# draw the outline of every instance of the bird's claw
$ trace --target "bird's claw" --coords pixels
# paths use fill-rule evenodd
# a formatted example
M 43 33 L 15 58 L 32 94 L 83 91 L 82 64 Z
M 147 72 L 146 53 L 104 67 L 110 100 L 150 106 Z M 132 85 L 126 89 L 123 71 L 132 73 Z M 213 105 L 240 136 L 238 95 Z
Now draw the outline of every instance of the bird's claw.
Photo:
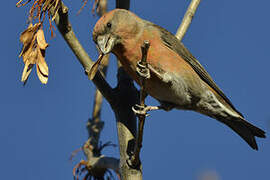
M 137 64 L 136 73 L 137 71 L 138 75 L 145 79 L 149 79 L 150 77 L 150 71 L 148 67 L 147 68 L 147 64 L 145 65 L 141 62 L 143 61 L 138 61 Z
M 133 112 L 137 115 L 143 115 L 147 117 L 148 116 L 150 115 L 146 113 L 149 111 L 156 110 L 160 109 L 160 107 L 156 106 L 143 106 L 136 104 L 136 105 L 132 107 Z
M 150 115 L 146 113 L 150 110 L 149 107 L 151 106 L 142 106 L 138 104 L 134 104 L 136 105 L 132 107 L 133 112 L 137 115 L 143 115 L 147 117 L 148 116 Z

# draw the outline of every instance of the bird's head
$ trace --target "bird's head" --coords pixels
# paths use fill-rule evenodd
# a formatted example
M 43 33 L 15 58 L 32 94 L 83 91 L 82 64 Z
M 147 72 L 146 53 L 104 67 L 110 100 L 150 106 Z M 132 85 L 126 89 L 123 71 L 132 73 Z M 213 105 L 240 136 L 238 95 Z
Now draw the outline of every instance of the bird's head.
M 140 28 L 140 25 L 143 25 L 142 21 L 139 17 L 127 10 L 121 9 L 116 9 L 109 12 L 104 15 L 99 19 L 94 28 L 93 33 L 93 40 L 97 45 L 101 53 L 98 59 L 92 67 L 88 75 L 90 79 L 93 79 L 103 58 L 103 55 L 107 54 L 114 51 L 115 47 L 118 45 L 122 45 L 124 48 L 124 43 L 130 39 L 135 39 L 138 34 L 143 28 Z
M 113 51 L 114 47 L 119 44 L 123 43 L 126 40 L 130 38 L 134 38 L 138 32 L 139 30 L 140 18 L 138 17 L 134 14 L 127 10 L 121 9 L 116 9 L 114 10 L 109 12 L 102 16 L 96 24 L 93 31 L 93 40 L 97 45 L 100 50 L 103 54 L 107 54 Z

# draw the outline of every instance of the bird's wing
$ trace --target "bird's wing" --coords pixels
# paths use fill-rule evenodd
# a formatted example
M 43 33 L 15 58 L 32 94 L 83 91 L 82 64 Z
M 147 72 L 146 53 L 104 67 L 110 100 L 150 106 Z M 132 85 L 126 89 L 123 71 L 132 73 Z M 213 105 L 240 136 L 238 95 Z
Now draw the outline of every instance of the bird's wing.
M 173 34 L 169 32 L 165 29 L 161 27 L 150 22 L 148 22 L 146 23 L 159 29 L 161 38 L 164 44 L 165 45 L 169 48 L 174 51 L 180 56 L 187 62 L 190 64 L 190 65 L 203 81 L 205 82 L 219 94 L 233 109 L 243 117 L 243 115 L 235 108 L 231 102 L 217 85 L 208 73 L 199 62 L 188 50 Z

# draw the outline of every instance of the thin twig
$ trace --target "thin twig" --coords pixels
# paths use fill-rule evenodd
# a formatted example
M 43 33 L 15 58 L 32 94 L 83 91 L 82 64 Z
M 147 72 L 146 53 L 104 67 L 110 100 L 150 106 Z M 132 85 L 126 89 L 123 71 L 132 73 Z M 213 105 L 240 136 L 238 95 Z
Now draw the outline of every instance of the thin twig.
M 180 25 L 175 36 L 176 36 L 181 42 L 183 38 L 192 20 L 198 6 L 200 2 L 200 0 L 192 0 L 188 8 Z
M 140 90 L 140 107 L 144 108 L 145 106 L 145 99 L 147 96 L 147 92 L 146 94 L 145 87 L 146 79 L 149 78 L 149 74 L 147 63 L 147 54 L 150 44 L 148 41 L 144 41 L 144 43 L 141 47 L 142 55 L 142 59 L 140 60 L 138 65 L 139 65 L 145 68 L 141 69 L 144 70 L 144 76 L 140 76 L 141 89 Z M 134 154 L 132 157 L 132 166 L 137 167 L 140 165 L 140 152 L 142 147 L 143 135 L 144 126 L 145 120 L 147 114 L 138 114 L 139 125 L 136 142 Z
M 99 90 L 97 89 L 96 89 L 94 102 L 93 104 L 92 119 L 89 119 L 88 125 L 92 124 L 94 128 L 94 129 L 88 126 L 89 139 L 90 138 L 94 139 L 93 140 L 93 145 L 92 143 L 93 149 L 94 150 L 95 150 L 99 148 L 99 140 L 100 134 L 103 128 L 104 122 L 100 120 L 102 119 L 100 117 L 101 113 L 101 109 L 102 105 L 103 97 Z M 104 78 L 106 77 L 108 64 L 109 62 L 109 55 L 105 55 L 103 58 L 103 61 L 101 61 L 100 68 L 103 74 Z M 107 3 L 104 3 L 100 5 L 104 6 L 102 8 L 104 9 L 103 14 L 100 14 L 100 17 L 101 16 L 106 13 L 107 9 Z M 94 126 L 101 127 L 102 125 L 102 128 L 96 129 Z M 94 154 L 94 156 L 98 156 L 98 154 Z M 101 1 L 105 1 L 107 2 L 107 0 L 103 0 Z
M 98 89 L 97 88 L 95 95 L 95 99 L 93 104 L 92 119 L 96 119 L 95 122 L 99 121 L 101 109 L 102 105 L 103 97 L 101 93 L 100 93 Z M 104 78 L 105 78 L 107 74 L 107 70 L 109 61 L 109 54 L 104 56 L 102 61 L 101 62 L 100 66 L 99 66 L 101 71 L 102 71 Z
M 96 89 L 94 102 L 93 105 L 92 118 L 90 118 L 87 124 L 87 128 L 89 136 L 89 138 L 84 145 L 83 148 L 84 153 L 87 159 L 87 165 L 84 167 L 89 171 L 87 175 L 99 179 L 99 178 L 95 176 L 104 177 L 109 168 L 110 169 L 114 170 L 119 177 L 119 159 L 114 158 L 110 157 L 104 157 L 101 152 L 104 147 L 111 145 L 110 143 L 106 143 L 102 145 L 99 140 L 102 131 L 104 126 L 104 121 L 101 121 L 100 114 L 101 116 L 101 109 L 102 105 L 103 97 L 99 90 Z M 107 73 L 107 68 L 109 60 L 109 55 L 105 55 L 102 59 L 101 63 L 99 67 L 103 74 L 104 79 Z M 98 14 L 101 16 L 106 13 L 107 7 L 107 0 L 102 0 L 103 3 L 97 6 L 101 5 L 104 7 L 98 7 L 103 9 L 102 14 Z M 83 8 L 87 1 L 88 0 L 84 0 L 84 4 L 80 11 Z M 96 4 L 97 0 L 95 0 L 95 4 L 94 6 L 96 10 Z
M 89 137 L 90 138 L 92 139 L 91 144 L 93 146 L 94 156 L 98 156 L 98 154 L 95 154 L 96 149 L 98 149 L 99 138 L 104 125 L 104 121 L 101 121 L 101 117 L 100 119 L 102 105 L 103 97 L 99 90 L 97 89 L 96 88 L 95 97 L 93 104 L 92 118 L 89 119 L 87 127 L 88 131 Z M 102 64 L 100 66 L 101 71 L 102 71 L 104 77 L 106 77 L 107 72 L 107 68 L 109 60 L 109 55 L 105 55 L 103 58 Z
M 90 71 L 91 67 L 94 63 L 82 46 L 76 36 L 69 21 L 68 16 L 68 8 L 63 4 L 65 3 L 61 2 L 61 6 L 58 11 L 55 17 L 54 21 L 58 29 L 69 46 L 83 67 L 87 75 L 89 71 Z M 94 79 L 93 80 L 94 83 L 101 93 L 112 106 L 115 102 L 114 98 L 116 98 L 113 90 L 104 78 L 99 71 L 98 71 Z M 52 9 L 51 7 L 51 11 L 54 12 Z

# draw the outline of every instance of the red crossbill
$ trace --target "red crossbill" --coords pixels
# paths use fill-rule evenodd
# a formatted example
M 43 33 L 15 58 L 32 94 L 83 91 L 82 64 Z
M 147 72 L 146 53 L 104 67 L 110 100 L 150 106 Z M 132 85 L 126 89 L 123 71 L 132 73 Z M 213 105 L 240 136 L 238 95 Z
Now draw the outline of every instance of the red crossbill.
M 146 39 L 150 44 L 147 56 L 147 62 L 150 73 L 150 78 L 145 80 L 145 89 L 147 93 L 159 101 L 163 107 L 171 107 L 186 110 L 192 110 L 211 117 L 227 125 L 238 134 L 254 149 L 258 149 L 255 137 L 265 138 L 265 132 L 245 120 L 242 114 L 235 108 L 231 102 L 225 95 L 198 61 L 175 36 L 163 28 L 148 21 L 141 19 L 136 15 L 129 11 L 121 9 L 115 9 L 102 16 L 96 24 L 93 31 L 93 39 L 102 53 L 107 54 L 111 52 L 117 56 L 126 72 L 140 85 L 140 77 L 136 71 L 137 64 L 142 57 L 141 46 Z

